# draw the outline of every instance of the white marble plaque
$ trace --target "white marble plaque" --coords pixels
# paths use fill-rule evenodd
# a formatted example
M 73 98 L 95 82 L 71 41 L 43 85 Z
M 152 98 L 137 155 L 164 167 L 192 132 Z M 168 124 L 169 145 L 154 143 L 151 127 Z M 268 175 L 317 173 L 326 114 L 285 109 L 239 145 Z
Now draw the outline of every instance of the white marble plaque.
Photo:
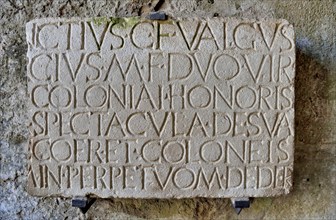
M 57 19 L 35 19 L 27 24 L 28 62 L 27 71 L 28 79 L 30 130 L 28 191 L 35 196 L 62 196 L 66 197 L 90 195 L 100 197 L 147 198 L 222 197 L 259 197 L 287 194 L 292 186 L 294 139 L 294 104 L 295 48 L 293 27 L 284 20 L 270 20 L 260 21 L 219 18 L 205 19 L 180 19 L 164 21 L 155 21 L 133 18 Z

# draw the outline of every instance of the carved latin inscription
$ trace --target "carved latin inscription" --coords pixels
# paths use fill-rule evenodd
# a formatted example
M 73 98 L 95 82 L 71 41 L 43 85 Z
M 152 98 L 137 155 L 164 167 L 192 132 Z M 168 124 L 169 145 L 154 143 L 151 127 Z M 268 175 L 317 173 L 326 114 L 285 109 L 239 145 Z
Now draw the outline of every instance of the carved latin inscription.
M 136 18 L 102 18 L 98 19 L 39 19 L 27 23 L 28 61 L 27 69 L 30 105 L 29 182 L 29 192 L 34 195 L 43 196 L 51 195 L 76 196 L 91 194 L 102 197 L 170 198 L 193 197 L 247 197 L 274 196 L 288 193 L 292 186 L 294 127 L 294 85 L 295 51 L 293 27 L 283 20 L 257 21 L 215 18 L 206 20 L 198 19 L 184 19 L 164 21 L 153 21 Z

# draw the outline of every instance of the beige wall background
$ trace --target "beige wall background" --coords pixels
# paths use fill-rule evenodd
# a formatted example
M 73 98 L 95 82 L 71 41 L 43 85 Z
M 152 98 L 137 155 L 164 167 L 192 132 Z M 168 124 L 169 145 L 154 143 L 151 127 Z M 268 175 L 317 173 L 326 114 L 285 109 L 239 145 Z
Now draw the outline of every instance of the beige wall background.
M 165 0 L 159 9 L 174 17 L 190 17 L 194 16 L 209 17 L 216 16 L 254 18 L 258 19 L 269 18 L 283 18 L 294 24 L 296 33 L 297 60 L 296 67 L 295 129 L 296 137 L 295 145 L 294 188 L 290 195 L 274 198 L 258 198 L 253 200 L 251 208 L 243 210 L 238 217 L 232 208 L 229 199 L 207 199 L 203 198 L 172 200 L 141 200 L 123 199 L 97 200 L 85 216 L 76 208 L 71 207 L 71 200 L 59 198 L 38 198 L 29 196 L 26 191 L 26 178 L 27 144 L 28 132 L 26 80 L 26 63 L 25 22 L 40 17 L 65 17 L 132 16 L 145 15 L 158 0 L 77 0 L 0 0 L 0 219 L 166 219 L 336 219 L 336 33 L 336 0 L 171 0 Z

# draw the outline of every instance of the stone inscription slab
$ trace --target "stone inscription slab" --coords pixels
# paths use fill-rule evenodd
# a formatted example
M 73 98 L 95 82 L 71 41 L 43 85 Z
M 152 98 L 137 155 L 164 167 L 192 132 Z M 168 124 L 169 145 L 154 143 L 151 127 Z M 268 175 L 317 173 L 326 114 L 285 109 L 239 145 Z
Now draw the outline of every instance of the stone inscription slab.
M 292 186 L 294 130 L 294 103 L 295 49 L 293 27 L 284 20 L 255 21 L 219 18 L 207 19 L 182 19 L 163 21 L 152 21 L 139 18 L 99 18 L 95 19 L 39 19 L 27 23 L 28 61 L 28 78 L 30 130 L 28 191 L 33 195 L 42 196 L 56 195 L 65 197 L 91 195 L 101 197 L 168 198 L 197 197 L 248 197 L 274 196 L 288 193 Z

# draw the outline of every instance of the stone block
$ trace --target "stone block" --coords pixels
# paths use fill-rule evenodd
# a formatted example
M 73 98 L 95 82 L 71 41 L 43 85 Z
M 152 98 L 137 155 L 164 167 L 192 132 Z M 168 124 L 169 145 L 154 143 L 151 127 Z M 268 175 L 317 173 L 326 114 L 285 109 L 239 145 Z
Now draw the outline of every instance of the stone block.
M 60 196 L 69 197 L 90 195 L 98 197 L 143 198 L 227 197 L 256 197 L 275 196 L 288 193 L 292 186 L 294 139 L 294 100 L 295 48 L 293 27 L 284 20 L 269 20 L 261 21 L 226 18 L 196 19 L 197 18 L 156 21 L 133 17 L 129 18 L 61 19 L 53 18 L 32 20 L 26 26 L 28 49 L 28 79 L 30 130 L 28 191 L 35 196 Z

